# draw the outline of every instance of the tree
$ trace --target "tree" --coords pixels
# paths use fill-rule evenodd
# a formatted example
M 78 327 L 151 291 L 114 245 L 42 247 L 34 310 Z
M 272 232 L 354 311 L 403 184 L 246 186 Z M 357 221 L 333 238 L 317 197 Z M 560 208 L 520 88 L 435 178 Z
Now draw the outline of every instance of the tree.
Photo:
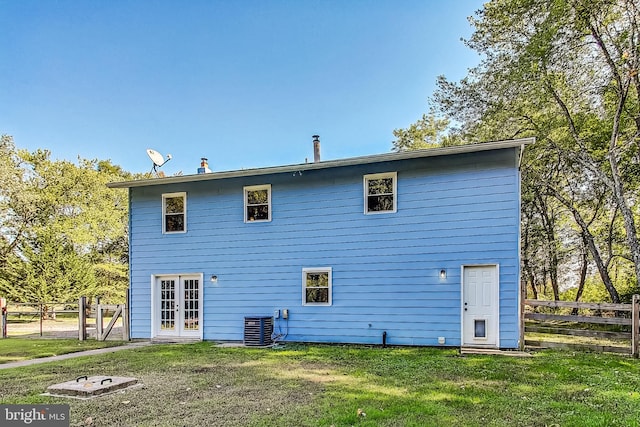
M 31 225 L 35 222 L 37 206 L 34 202 L 32 193 L 28 192 L 25 180 L 25 172 L 22 166 L 22 160 L 18 155 L 12 137 L 8 135 L 1 135 L 0 140 L 0 260 L 0 271 L 7 266 L 9 255 L 20 250 L 20 245 L 25 238 Z
M 57 302 L 67 302 L 81 295 L 99 296 L 122 301 L 128 282 L 128 241 L 127 237 L 128 201 L 126 192 L 110 190 L 106 186 L 107 182 L 129 178 L 130 174 L 106 161 L 78 159 L 78 165 L 67 161 L 51 160 L 49 151 L 39 150 L 32 152 L 16 150 L 9 138 L 4 138 L 4 152 L 0 172 L 13 180 L 3 182 L 0 198 L 2 205 L 2 264 L 0 268 L 0 293 L 22 301 Z
M 525 281 L 530 287 L 536 300 L 538 296 L 538 287 L 546 295 L 546 284 L 550 283 L 554 301 L 560 299 L 560 290 L 558 274 L 558 267 L 565 255 L 558 235 L 561 228 L 560 224 L 562 220 L 561 213 L 557 202 L 535 186 L 522 193 L 521 214 L 522 246 L 521 244 L 523 275 Z
M 54 236 L 40 235 L 25 248 L 24 252 L 20 258 L 16 257 L 12 258 L 13 265 L 8 270 L 9 278 L 12 285 L 5 288 L 6 296 L 14 301 L 35 301 L 43 303 L 76 301 L 82 295 L 96 295 L 96 278 L 89 257 L 77 253 L 71 244 L 60 240 Z
M 636 223 L 638 215 L 637 193 L 640 181 L 640 83 L 638 72 L 640 65 L 640 7 L 636 0 L 492 0 L 470 20 L 476 29 L 466 44 L 482 55 L 482 62 L 457 83 L 441 77 L 431 102 L 437 113 L 460 124 L 459 134 L 466 140 L 488 141 L 536 135 L 537 143 L 526 151 L 523 166 L 523 200 L 532 202 L 523 204 L 523 217 L 531 222 L 522 231 L 536 233 L 525 237 L 529 248 L 545 240 L 550 244 L 552 235 L 559 236 L 573 258 L 569 263 L 581 264 L 583 244 L 588 247 L 589 257 L 597 266 L 601 279 L 613 301 L 620 299 L 610 273 L 631 270 L 637 287 L 640 276 L 640 251 Z M 552 263 L 539 266 L 538 270 L 555 269 Z M 546 262 L 534 257 L 525 258 L 529 262 Z
M 449 128 L 449 120 L 445 118 L 437 118 L 433 111 L 429 115 L 425 114 L 416 123 L 412 124 L 406 129 L 394 129 L 393 134 L 396 138 L 393 142 L 393 150 L 398 151 L 422 149 L 443 146 L 459 145 L 462 141 L 453 134 L 448 132 Z

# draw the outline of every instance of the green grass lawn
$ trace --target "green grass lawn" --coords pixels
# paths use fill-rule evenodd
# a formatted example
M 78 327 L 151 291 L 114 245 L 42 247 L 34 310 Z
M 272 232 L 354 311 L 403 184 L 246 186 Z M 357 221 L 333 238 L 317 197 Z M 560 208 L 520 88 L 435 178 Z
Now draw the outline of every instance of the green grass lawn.
M 529 358 L 480 355 L 459 356 L 456 350 L 425 348 L 374 348 L 358 346 L 290 345 L 275 349 L 220 348 L 208 342 L 193 344 L 164 344 L 47 364 L 0 371 L 0 403 L 68 403 L 71 407 L 71 425 L 82 425 L 87 417 L 92 417 L 94 426 L 560 426 L 640 426 L 640 361 L 619 355 L 542 351 Z M 86 401 L 41 396 L 48 385 L 73 379 L 81 375 L 104 375 L 136 376 L 145 386 Z
M 32 339 L 16 338 L 8 338 L 4 339 L 0 339 L 0 364 L 10 362 L 52 356 L 81 351 L 114 346 L 125 343 L 121 341 L 104 341 L 100 342 L 95 340 L 83 341 L 82 342 L 77 339 L 42 339 L 36 338 Z

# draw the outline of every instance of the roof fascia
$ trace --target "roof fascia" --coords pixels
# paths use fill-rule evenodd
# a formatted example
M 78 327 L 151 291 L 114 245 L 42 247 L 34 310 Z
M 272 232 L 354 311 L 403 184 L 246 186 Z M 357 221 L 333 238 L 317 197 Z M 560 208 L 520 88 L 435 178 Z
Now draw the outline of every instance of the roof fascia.
M 284 173 L 351 166 L 401 160 L 451 155 L 512 148 L 519 147 L 524 148 L 524 146 L 535 142 L 535 138 L 523 138 L 523 139 L 488 142 L 446 147 L 396 152 L 335 160 L 271 167 L 257 168 L 189 175 L 116 182 L 107 183 L 108 188 L 129 188 L 214 180 Z

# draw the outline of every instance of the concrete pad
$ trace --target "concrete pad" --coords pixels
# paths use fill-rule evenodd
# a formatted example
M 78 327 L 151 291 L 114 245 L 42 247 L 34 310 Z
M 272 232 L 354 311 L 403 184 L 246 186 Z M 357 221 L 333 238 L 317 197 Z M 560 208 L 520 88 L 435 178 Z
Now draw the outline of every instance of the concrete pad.
M 461 355 L 471 354 L 476 355 L 495 355 L 515 357 L 533 357 L 530 353 L 514 350 L 505 350 L 485 348 L 475 348 L 463 347 L 459 350 Z
M 216 347 L 225 348 L 234 348 L 245 347 L 244 343 L 242 342 L 223 342 L 215 345 Z
M 138 379 L 131 377 L 103 376 L 93 376 L 89 377 L 83 376 L 73 380 L 49 386 L 47 389 L 47 395 L 85 399 L 91 398 L 132 387 L 138 384 Z

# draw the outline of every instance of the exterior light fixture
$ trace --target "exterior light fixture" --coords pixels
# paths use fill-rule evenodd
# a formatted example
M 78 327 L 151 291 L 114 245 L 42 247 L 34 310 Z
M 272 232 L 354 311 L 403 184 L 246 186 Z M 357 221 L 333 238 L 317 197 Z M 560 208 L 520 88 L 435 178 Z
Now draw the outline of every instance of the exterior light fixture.
M 441 269 L 439 273 L 439 278 L 442 279 L 446 279 L 447 275 L 447 273 L 445 269 Z
M 217 275 L 212 275 L 210 278 L 210 282 L 215 283 L 217 283 L 218 279 Z

